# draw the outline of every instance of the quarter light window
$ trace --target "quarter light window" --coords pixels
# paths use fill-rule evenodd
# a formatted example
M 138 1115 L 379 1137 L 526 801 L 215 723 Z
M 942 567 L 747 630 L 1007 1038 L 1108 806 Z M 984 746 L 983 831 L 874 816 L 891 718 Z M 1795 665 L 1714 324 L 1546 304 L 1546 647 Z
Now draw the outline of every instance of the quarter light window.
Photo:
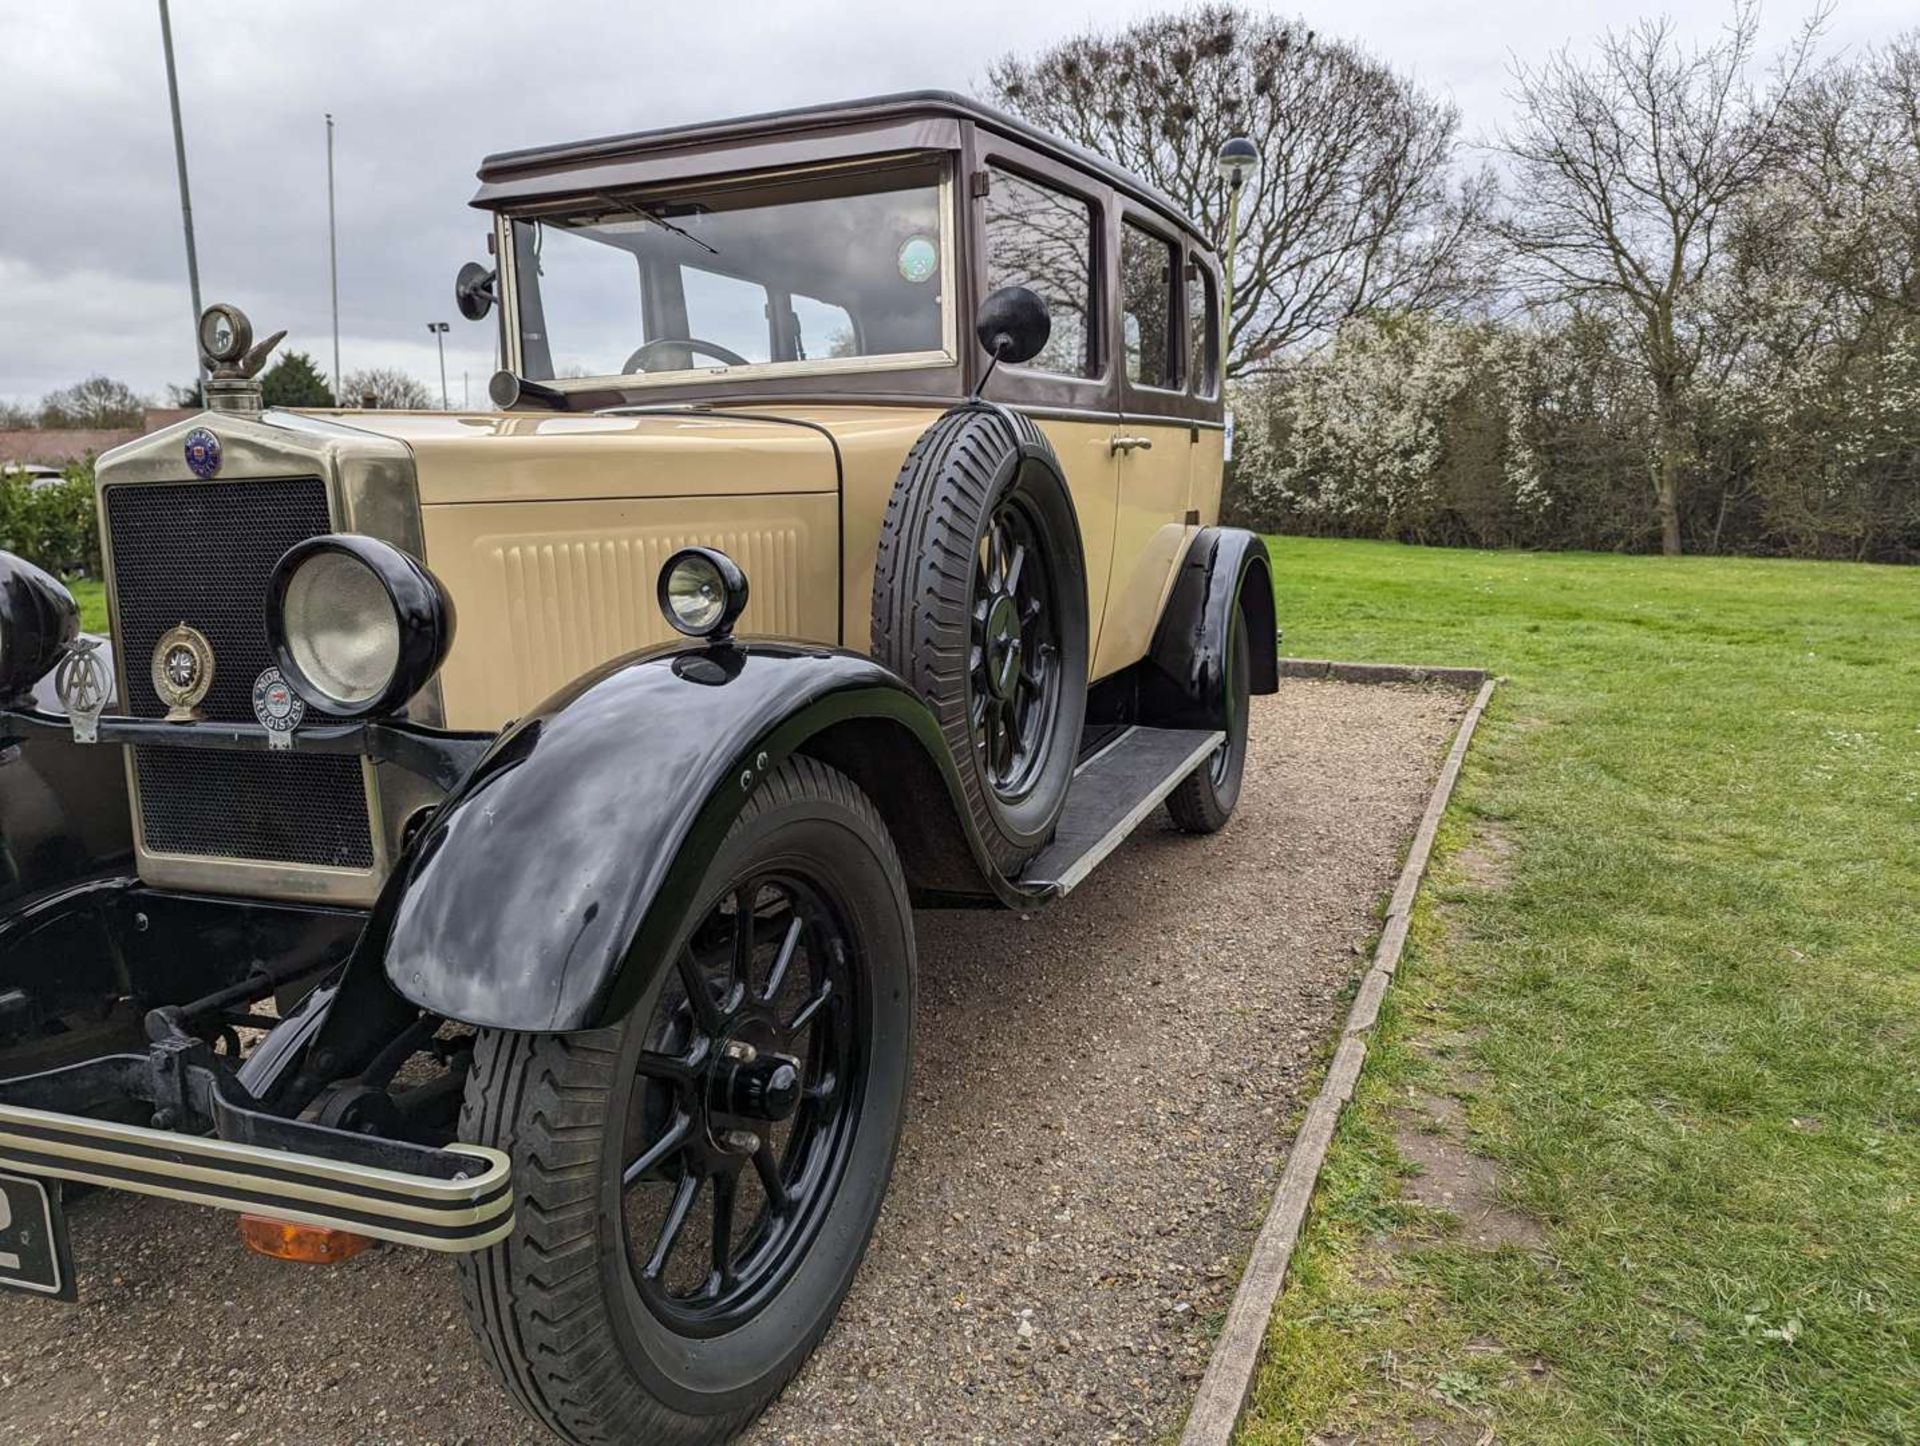
M 1194 359 L 1194 390 L 1196 395 L 1209 398 L 1217 395 L 1219 386 L 1220 311 L 1213 277 L 1198 260 L 1190 260 L 1187 267 L 1186 290 L 1191 354 Z
M 1095 313 L 1093 290 L 1093 212 L 1089 204 L 1026 178 L 994 168 L 985 209 L 987 290 L 1018 284 L 1032 289 L 1048 304 L 1052 330 L 1046 347 L 1026 366 L 1038 370 L 1079 377 L 1097 376 L 1099 363 L 1088 318 Z
M 1179 270 L 1177 249 L 1158 237 L 1128 222 L 1122 229 L 1121 254 L 1122 322 L 1128 379 L 1141 386 L 1173 390 L 1181 385 L 1179 347 L 1180 311 L 1175 281 Z

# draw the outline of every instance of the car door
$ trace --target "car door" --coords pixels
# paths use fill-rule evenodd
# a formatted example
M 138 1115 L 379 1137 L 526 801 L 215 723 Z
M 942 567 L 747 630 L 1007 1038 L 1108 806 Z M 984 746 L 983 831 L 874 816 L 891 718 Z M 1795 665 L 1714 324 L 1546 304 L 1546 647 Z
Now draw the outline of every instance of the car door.
M 1187 382 L 1186 302 L 1181 241 L 1169 226 L 1143 210 L 1126 203 L 1119 212 L 1116 278 L 1121 424 L 1111 443 L 1119 468 L 1112 565 L 1095 673 L 1109 673 L 1141 659 L 1149 648 L 1172 577 L 1194 527 L 1190 495 L 1200 429 L 1193 425 Z
M 1110 265 L 1106 222 L 1111 194 L 1086 176 L 997 137 L 982 137 L 981 164 L 970 187 L 978 220 L 979 295 L 1010 285 L 1028 286 L 1047 302 L 1053 328 L 1047 346 L 1030 363 L 997 368 L 984 395 L 1018 406 L 1034 418 L 1058 455 L 1073 499 L 1082 536 L 1093 678 L 1109 670 L 1099 667 L 1102 607 L 1109 589 L 1120 464 L 1111 442 L 1120 424 L 1104 280 Z

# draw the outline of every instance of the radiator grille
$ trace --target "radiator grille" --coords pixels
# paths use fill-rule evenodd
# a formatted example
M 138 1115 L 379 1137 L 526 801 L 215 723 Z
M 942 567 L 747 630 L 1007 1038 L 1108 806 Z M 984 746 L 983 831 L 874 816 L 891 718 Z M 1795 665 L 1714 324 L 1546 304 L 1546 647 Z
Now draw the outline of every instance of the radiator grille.
M 112 486 L 104 491 L 118 627 L 117 652 L 124 661 L 128 710 L 136 716 L 161 717 L 167 708 L 151 686 L 150 659 L 161 634 L 183 621 L 207 635 L 215 656 L 214 684 L 201 708 L 210 720 L 251 721 L 253 680 L 271 661 L 264 626 L 265 585 L 278 558 L 295 542 L 331 530 L 325 486 L 317 479 Z M 133 750 L 144 841 L 149 851 L 365 869 L 372 866 L 373 856 L 361 761 L 355 757 L 143 747 Z

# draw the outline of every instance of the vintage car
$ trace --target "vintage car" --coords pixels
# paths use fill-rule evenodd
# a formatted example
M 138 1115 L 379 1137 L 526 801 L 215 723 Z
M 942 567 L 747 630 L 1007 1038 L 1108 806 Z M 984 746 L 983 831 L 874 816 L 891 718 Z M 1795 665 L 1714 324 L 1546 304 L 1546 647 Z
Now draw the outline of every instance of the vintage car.
M 62 1187 L 108 1187 L 237 1211 L 249 1245 L 291 1259 L 334 1260 L 376 1239 L 455 1255 L 473 1328 L 506 1391 L 567 1441 L 711 1441 L 732 1435 L 770 1400 L 822 1336 L 855 1274 L 886 1190 L 908 1091 L 915 1015 L 914 907 L 1039 906 L 1064 895 L 1160 804 L 1185 831 L 1220 829 L 1240 792 L 1250 696 L 1278 685 L 1273 589 L 1258 539 L 1217 525 L 1224 458 L 1219 257 L 1177 206 L 1112 165 L 968 99 L 921 93 L 492 156 L 479 171 L 490 261 L 462 269 L 455 295 L 469 318 L 499 317 L 495 412 L 262 411 L 256 375 L 270 347 L 231 306 L 202 317 L 209 411 L 106 455 L 97 472 L 112 638 L 81 637 L 66 589 L 21 559 L 0 556 L 0 833 L 0 1286 L 71 1299 L 75 1287 Z

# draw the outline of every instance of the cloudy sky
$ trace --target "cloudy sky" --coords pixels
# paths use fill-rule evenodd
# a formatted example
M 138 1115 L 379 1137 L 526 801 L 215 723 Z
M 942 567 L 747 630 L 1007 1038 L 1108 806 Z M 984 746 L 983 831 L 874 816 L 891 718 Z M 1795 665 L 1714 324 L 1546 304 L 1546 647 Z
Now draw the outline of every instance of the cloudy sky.
M 389 364 L 438 382 L 428 320 L 452 320 L 447 362 L 455 406 L 466 374 L 478 400 L 492 364 L 491 327 L 464 323 L 451 306 L 451 278 L 461 261 L 480 255 L 486 227 L 468 206 L 477 159 L 496 150 L 907 88 L 971 89 L 998 54 L 1031 53 L 1067 33 L 1173 7 L 1167 0 L 881 4 L 866 0 L 669 4 L 656 0 L 463 1 L 361 0 L 256 5 L 172 0 L 204 299 L 233 301 L 330 370 L 324 113 L 336 116 L 342 368 Z M 0 399 L 26 402 L 89 373 L 106 372 L 155 397 L 194 374 L 191 316 L 155 0 L 0 1 L 0 136 Z M 1624 12 L 1616 0 L 1489 0 L 1476 7 L 1351 0 L 1302 0 L 1277 6 L 1326 32 L 1352 37 L 1459 105 L 1469 137 L 1489 137 L 1506 118 L 1507 66 L 1591 37 Z M 1840 0 L 1827 49 L 1867 45 L 1914 21 L 1911 0 Z M 1687 32 L 1705 38 L 1726 21 L 1726 0 L 1675 0 L 1670 8 Z M 1766 14 L 1770 41 L 1783 40 L 1804 7 L 1777 0 Z

